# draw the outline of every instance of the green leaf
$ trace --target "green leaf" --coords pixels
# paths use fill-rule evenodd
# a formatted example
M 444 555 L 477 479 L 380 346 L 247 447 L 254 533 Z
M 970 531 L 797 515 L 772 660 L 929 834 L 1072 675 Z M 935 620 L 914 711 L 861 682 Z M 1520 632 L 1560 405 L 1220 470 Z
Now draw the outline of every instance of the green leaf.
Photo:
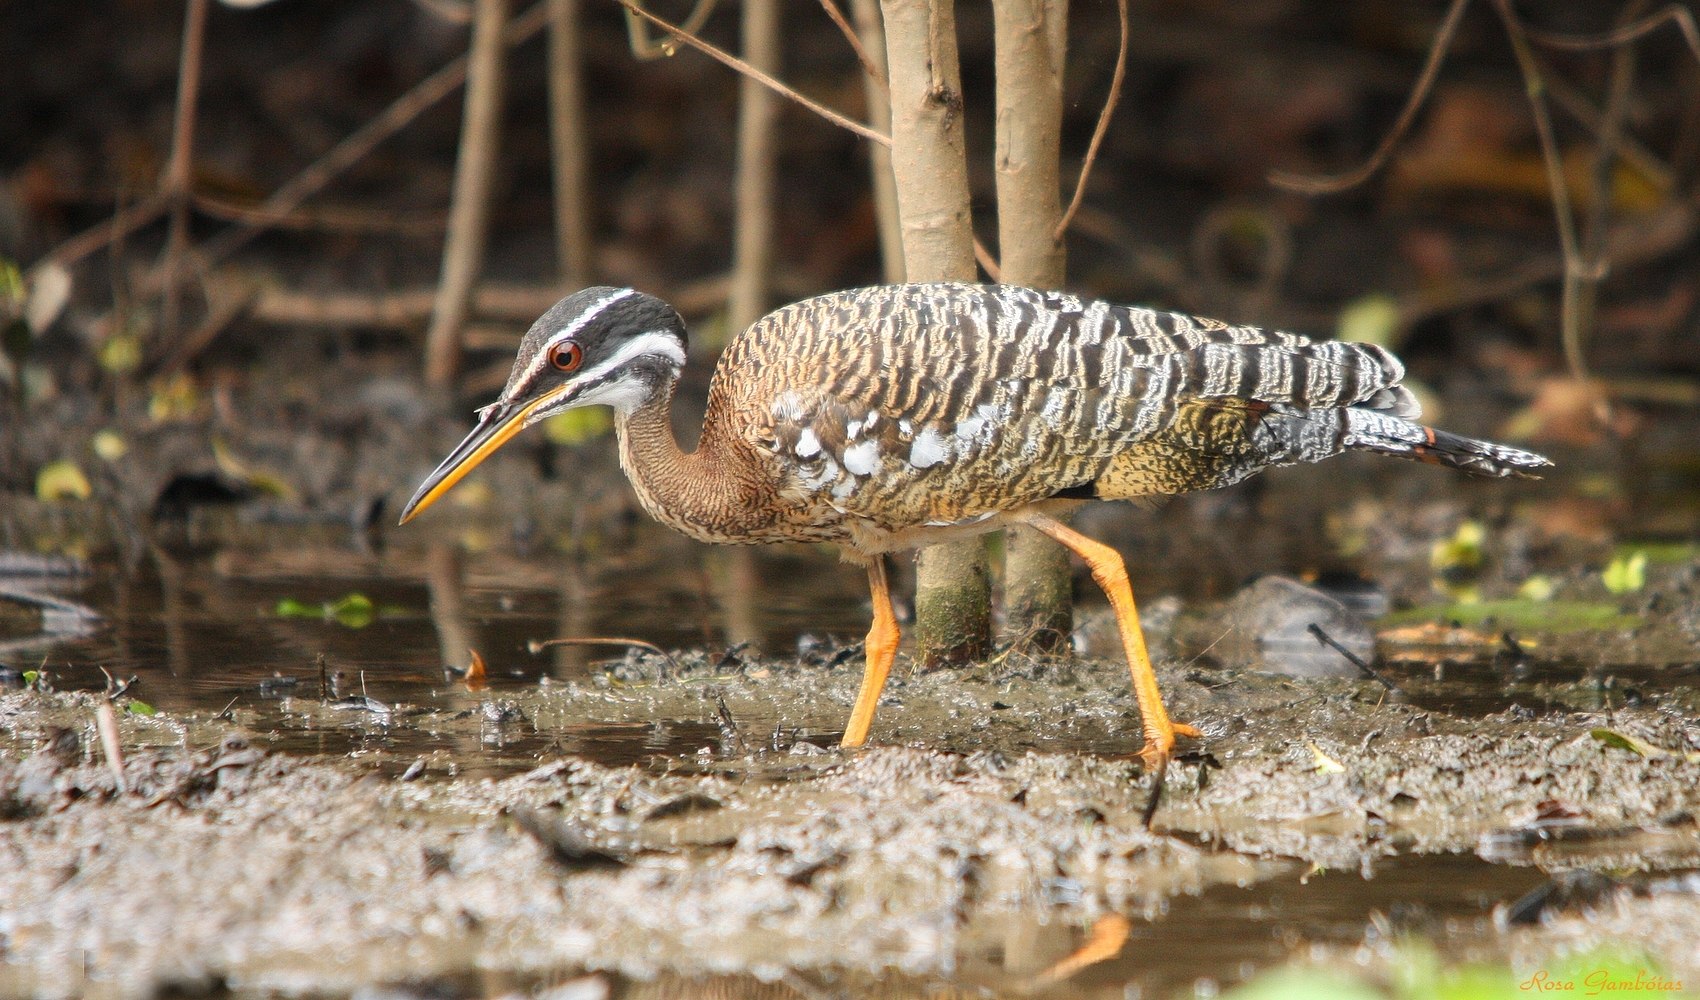
M 1591 730 L 1590 735 L 1596 740 L 1607 746 L 1630 751 L 1640 756 L 1650 759 L 1662 759 L 1674 756 L 1679 756 L 1690 762 L 1700 761 L 1700 752 L 1671 751 L 1625 733 L 1600 726 Z
M 333 601 L 317 604 L 312 604 L 292 598 L 282 598 L 273 610 L 277 617 L 333 621 L 348 628 L 362 628 L 371 624 L 378 616 L 378 609 L 371 599 L 355 591 Z
M 1477 570 L 1483 562 L 1483 546 L 1486 536 L 1486 530 L 1479 522 L 1467 521 L 1460 524 L 1452 538 L 1436 542 L 1431 548 L 1431 568 L 1444 575 Z
M 317 619 L 324 617 L 324 609 L 322 605 L 311 605 L 297 599 L 287 597 L 279 600 L 274 610 L 275 616 L 283 618 L 294 618 Z
M 371 599 L 360 593 L 350 593 L 327 606 L 328 615 L 340 624 L 352 628 L 362 628 L 371 624 L 376 619 L 376 608 Z
M 1519 586 L 1517 592 L 1518 598 L 1529 601 L 1540 602 L 1550 600 L 1556 591 L 1556 586 L 1550 577 L 1540 574 L 1536 574 L 1525 579 Z
M 612 410 L 605 406 L 592 406 L 573 409 L 549 417 L 544 423 L 545 436 L 553 443 L 576 446 L 606 435 L 613 427 Z
M 1645 552 L 1639 550 L 1628 556 L 1618 556 L 1611 561 L 1603 572 L 1603 581 L 1606 588 L 1610 593 L 1620 595 L 1638 592 L 1645 587 L 1645 571 L 1648 559 Z
M 132 714 L 151 717 L 157 715 L 157 709 L 148 703 L 132 699 L 126 702 L 125 708 L 127 712 Z
M 38 473 L 35 492 L 38 499 L 44 502 L 52 502 L 65 499 L 86 500 L 92 495 L 92 488 L 86 476 L 76 464 L 69 460 L 58 460 L 43 467 Z
M 1428 605 L 1389 614 L 1379 621 L 1390 626 L 1437 621 L 1455 621 L 1464 626 L 1479 626 L 1491 621 L 1494 625 L 1525 631 L 1561 633 L 1624 628 L 1640 623 L 1637 617 L 1623 614 L 1613 603 L 1557 600 L 1535 600 L 1518 598 L 1475 602 Z
M 103 429 L 95 434 L 91 439 L 91 448 L 98 457 L 108 462 L 115 462 L 123 458 L 128 453 L 128 446 L 124 438 L 117 431 L 110 429 Z
M 1364 982 L 1326 970 L 1288 967 L 1268 972 L 1223 995 L 1223 1000 L 1383 1000 L 1383 993 Z
M 0 258 L 0 305 L 22 303 L 27 293 L 22 274 L 16 264 L 8 259 Z
M 1393 347 L 1400 327 L 1400 311 L 1394 299 L 1383 294 L 1370 294 L 1348 303 L 1341 311 L 1337 326 L 1337 339 Z
M 22 678 L 25 686 L 32 687 L 36 685 L 42 678 L 42 673 L 37 670 L 27 670 L 22 673 Z
M 1669 976 L 1655 959 L 1632 945 L 1608 943 L 1582 953 L 1557 957 L 1545 979 L 1546 983 L 1571 982 L 1575 989 L 1565 995 L 1610 998 L 1645 997 L 1659 1000 L 1685 994 L 1683 983 Z
M 128 333 L 119 333 L 110 337 L 102 344 L 97 353 L 97 360 L 102 369 L 111 374 L 121 376 L 134 371 L 141 366 L 143 358 L 143 350 L 140 338 Z

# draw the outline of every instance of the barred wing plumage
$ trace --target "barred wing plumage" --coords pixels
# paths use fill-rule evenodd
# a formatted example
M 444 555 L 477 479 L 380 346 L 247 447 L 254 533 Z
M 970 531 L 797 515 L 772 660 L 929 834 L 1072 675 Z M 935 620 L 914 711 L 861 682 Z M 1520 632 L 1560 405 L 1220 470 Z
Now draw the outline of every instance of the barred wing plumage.
M 1417 403 L 1399 383 L 1404 369 L 1392 355 L 1375 345 L 1312 341 L 1300 336 L 1011 286 L 933 283 L 868 288 L 816 297 L 773 312 L 734 340 L 721 363 L 709 404 L 756 417 L 746 430 L 751 443 L 788 474 L 789 492 L 889 528 L 959 522 L 1058 495 L 1116 497 L 1176 493 L 1232 483 L 1270 465 L 1319 460 L 1351 446 L 1420 456 L 1435 444 L 1412 422 Z M 1509 459 L 1503 455 L 1462 467 L 1497 475 Z

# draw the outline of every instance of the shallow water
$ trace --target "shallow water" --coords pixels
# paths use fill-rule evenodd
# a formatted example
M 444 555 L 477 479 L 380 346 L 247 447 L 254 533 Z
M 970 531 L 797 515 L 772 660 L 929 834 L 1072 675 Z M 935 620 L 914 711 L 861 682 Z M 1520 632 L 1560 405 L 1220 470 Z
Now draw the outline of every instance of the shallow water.
M 511 775 L 567 755 L 606 765 L 688 770 L 729 753 L 711 706 L 641 718 L 508 721 L 506 706 L 534 708 L 538 690 L 612 676 L 606 665 L 625 656 L 619 645 L 528 651 L 530 643 L 559 636 L 623 636 L 709 654 L 750 641 L 774 656 L 839 651 L 852 672 L 869 611 L 861 573 L 822 549 L 711 550 L 645 535 L 631 549 L 576 560 L 490 551 L 472 557 L 449 545 L 368 552 L 308 530 L 283 547 L 153 550 L 128 568 L 101 564 L 79 574 L 7 578 L 4 586 L 53 598 L 43 604 L 0 599 L 0 664 L 17 672 L 40 669 L 58 690 L 97 690 L 135 678 L 128 694 L 169 716 L 228 715 L 267 749 L 328 759 L 387 776 Z M 1209 995 L 1318 946 L 1348 946 L 1390 929 L 1461 942 L 1490 935 L 1491 913 L 1545 881 L 1549 861 L 1582 866 L 1646 847 L 1618 836 L 1529 850 L 1393 856 L 1367 867 L 1317 871 L 1300 866 L 1244 887 L 1222 885 L 1170 899 L 1152 920 L 1136 920 L 1120 952 L 1045 995 L 1094 997 Z M 1572 644 L 1528 642 L 1519 656 L 1491 641 L 1443 649 L 1401 648 L 1381 668 L 1410 706 L 1456 719 L 1476 719 L 1516 708 L 1525 713 L 1598 712 L 1695 687 L 1695 649 L 1595 635 Z M 959 973 L 947 983 L 846 973 L 840 981 L 767 983 L 739 977 L 606 982 L 612 997 L 802 997 L 834 993 L 920 998 L 966 987 L 986 996 L 1026 996 L 1034 973 L 1081 945 L 1085 931 L 1053 922 L 1030 912 L 963 948 Z M 558 970 L 546 974 L 510 973 L 420 984 L 417 995 L 477 997 L 564 983 L 582 972 Z M 1117 757 L 1127 750 L 1082 731 L 1041 729 L 1019 747 Z M 485 686 L 471 690 L 462 674 L 476 649 L 489 671 Z M 1193 575 L 1187 596 L 1231 590 L 1227 580 Z M 837 733 L 818 729 L 788 738 L 833 743 Z

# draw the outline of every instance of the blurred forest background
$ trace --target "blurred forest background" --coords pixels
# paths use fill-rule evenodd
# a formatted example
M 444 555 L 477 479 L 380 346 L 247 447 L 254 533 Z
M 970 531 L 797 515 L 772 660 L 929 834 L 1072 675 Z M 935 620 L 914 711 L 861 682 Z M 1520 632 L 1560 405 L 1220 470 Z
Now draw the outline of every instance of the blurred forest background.
M 400 497 L 502 379 L 523 326 L 567 288 L 554 225 L 544 17 L 516 3 L 508 33 L 531 32 L 508 52 L 488 251 L 470 311 L 455 415 L 422 387 L 424 341 L 442 265 L 464 101 L 453 85 L 409 98 L 468 51 L 471 6 L 452 0 L 285 0 L 250 8 L 208 4 L 191 157 L 173 159 L 173 125 L 184 52 L 185 3 L 123 0 L 112 4 L 0 4 L 0 258 L 7 270 L 0 478 L 15 535 L 44 501 L 93 493 L 138 520 L 221 491 L 254 492 L 295 511 L 361 517 Z M 1464 403 L 1439 417 L 1457 430 L 1614 454 L 1700 399 L 1700 292 L 1695 214 L 1700 162 L 1700 39 L 1686 10 L 1639 3 L 1514 6 L 1503 1 L 1134 0 L 1122 92 L 1068 235 L 1069 287 L 1105 297 L 1310 332 L 1387 340 L 1408 359 L 1419 382 Z M 578 145 L 587 158 L 588 281 L 635 286 L 672 300 L 693 324 L 694 349 L 709 359 L 726 333 L 733 250 L 739 75 L 693 49 L 640 61 L 619 3 L 578 3 L 586 115 Z M 883 279 L 867 142 L 791 102 L 779 102 L 771 304 Z M 1063 137 L 1063 197 L 1070 193 L 1117 68 L 1118 9 L 1110 0 L 1071 3 Z M 782 2 L 781 79 L 853 119 L 867 119 L 867 91 L 858 57 L 820 3 Z M 991 14 L 983 4 L 958 9 L 970 172 L 979 237 L 995 257 Z M 699 28 L 703 39 L 737 52 L 741 4 L 723 1 Z M 399 126 L 329 172 L 321 159 L 377 120 Z M 1361 182 L 1322 192 L 1306 180 L 1377 165 Z M 677 24 L 692 8 L 670 0 L 650 7 Z

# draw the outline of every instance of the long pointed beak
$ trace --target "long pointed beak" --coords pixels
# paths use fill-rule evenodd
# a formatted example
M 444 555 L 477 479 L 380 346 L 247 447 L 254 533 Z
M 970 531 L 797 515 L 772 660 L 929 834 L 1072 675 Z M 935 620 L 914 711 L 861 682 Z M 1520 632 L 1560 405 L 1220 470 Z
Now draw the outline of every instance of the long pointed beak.
M 403 509 L 399 523 L 404 525 L 439 499 L 471 471 L 525 427 L 530 416 L 541 407 L 556 400 L 568 387 L 564 386 L 555 391 L 525 403 L 497 403 L 481 411 L 479 423 L 422 483 Z

